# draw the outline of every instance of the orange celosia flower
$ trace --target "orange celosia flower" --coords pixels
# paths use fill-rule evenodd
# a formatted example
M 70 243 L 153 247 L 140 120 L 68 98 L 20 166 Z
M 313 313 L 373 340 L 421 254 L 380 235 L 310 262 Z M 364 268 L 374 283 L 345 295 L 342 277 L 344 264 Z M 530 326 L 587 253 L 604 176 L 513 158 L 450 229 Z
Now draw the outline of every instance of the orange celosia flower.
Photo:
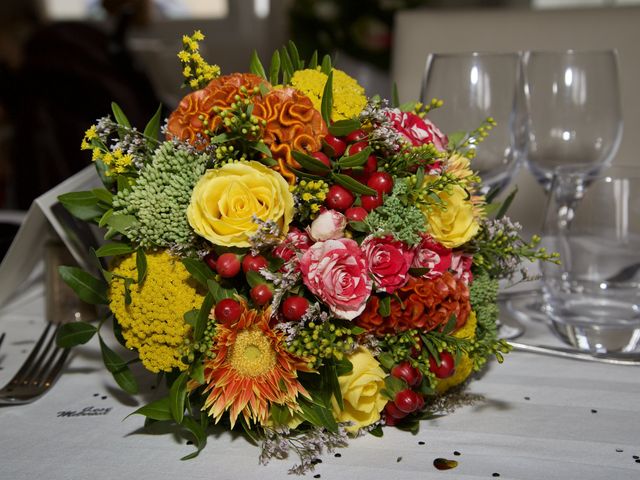
M 271 91 L 264 97 L 256 97 L 253 115 L 266 121 L 263 140 L 270 149 L 274 157 L 278 162 L 276 169 L 292 184 L 295 180 L 295 176 L 288 167 L 300 168 L 300 166 L 290 154 L 293 149 L 307 153 L 312 153 L 320 150 L 322 146 L 321 141 L 328 132 L 327 127 L 320 114 L 314 107 L 310 99 L 300 92 L 292 88 L 284 88 Z
M 471 310 L 468 288 L 464 282 L 455 278 L 450 272 L 446 272 L 442 275 L 433 279 L 417 278 L 411 277 L 405 286 L 396 291 L 403 303 L 392 297 L 390 302 L 391 312 L 389 316 L 383 317 L 378 313 L 379 301 L 377 296 L 371 297 L 364 312 L 354 320 L 356 324 L 377 335 L 389 334 L 414 329 L 429 331 L 443 327 L 448 321 L 451 315 L 456 315 L 456 330 L 465 324 Z
M 297 379 L 297 370 L 308 371 L 306 363 L 290 354 L 283 348 L 280 335 L 269 328 L 270 309 L 261 312 L 249 309 L 245 305 L 240 319 L 236 322 L 220 323 L 216 325 L 216 333 L 212 350 L 212 359 L 205 362 L 204 371 L 206 385 L 204 393 L 208 393 L 204 407 L 217 423 L 225 411 L 229 410 L 231 426 L 235 425 L 238 415 L 242 414 L 247 424 L 251 421 L 264 424 L 268 421 L 270 404 L 274 403 L 288 408 L 291 413 L 298 411 L 296 400 L 297 395 L 310 396 Z
M 169 117 L 167 126 L 168 130 L 167 139 L 176 138 L 196 145 L 196 135 L 201 133 L 203 141 L 196 146 L 202 150 L 208 143 L 203 131 L 207 130 L 214 131 L 223 120 L 212 111 L 216 106 L 226 110 L 235 101 L 235 97 L 243 85 L 249 92 L 262 83 L 270 87 L 269 83 L 257 75 L 245 73 L 237 73 L 213 79 L 206 87 L 186 95 L 181 101 L 178 107 Z

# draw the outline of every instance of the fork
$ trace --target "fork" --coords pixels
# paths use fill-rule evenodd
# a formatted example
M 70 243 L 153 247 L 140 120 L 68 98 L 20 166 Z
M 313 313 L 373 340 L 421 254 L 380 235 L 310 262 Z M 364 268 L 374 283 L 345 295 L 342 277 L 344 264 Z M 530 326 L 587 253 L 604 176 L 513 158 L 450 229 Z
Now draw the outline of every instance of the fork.
M 0 405 L 14 405 L 30 403 L 46 393 L 58 378 L 71 350 L 58 347 L 55 340 L 59 326 L 52 328 L 54 324 L 48 323 L 33 349 L 20 369 L 9 382 L 0 391 Z
M 5 333 L 2 333 L 0 336 L 0 347 L 1 347 L 5 337 Z

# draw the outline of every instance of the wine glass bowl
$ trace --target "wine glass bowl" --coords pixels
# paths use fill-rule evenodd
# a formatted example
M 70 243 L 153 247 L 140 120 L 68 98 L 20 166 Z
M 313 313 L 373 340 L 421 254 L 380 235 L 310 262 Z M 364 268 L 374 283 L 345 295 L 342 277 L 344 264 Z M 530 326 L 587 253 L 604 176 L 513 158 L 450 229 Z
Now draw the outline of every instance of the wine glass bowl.
M 622 122 L 617 62 L 617 55 L 614 50 L 592 51 L 567 51 L 526 52 L 524 56 L 524 104 L 526 120 L 525 129 L 520 132 L 526 135 L 526 165 L 545 190 L 549 190 L 555 169 L 559 167 L 586 177 L 597 173 L 611 162 L 618 148 L 622 134 Z
M 471 133 L 466 141 L 470 147 L 475 149 L 475 157 L 471 161 L 471 168 L 478 173 L 482 180 L 484 194 L 491 189 L 500 190 L 513 178 L 518 167 L 522 149 L 516 143 L 519 138 L 515 132 L 522 121 L 517 109 L 520 75 L 520 55 L 516 53 L 473 53 L 432 54 L 428 57 L 421 89 L 421 101 L 427 105 L 434 98 L 444 101 L 444 107 L 429 111 L 429 118 L 452 139 L 455 129 Z M 486 122 L 487 118 L 494 120 L 496 125 L 486 137 L 477 129 Z

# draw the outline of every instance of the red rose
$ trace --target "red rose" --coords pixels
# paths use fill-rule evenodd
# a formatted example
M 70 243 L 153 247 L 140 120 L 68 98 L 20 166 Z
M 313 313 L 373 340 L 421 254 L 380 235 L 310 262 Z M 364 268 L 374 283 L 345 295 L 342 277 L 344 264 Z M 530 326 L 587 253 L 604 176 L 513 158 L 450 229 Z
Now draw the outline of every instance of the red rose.
M 458 252 L 454 252 L 451 258 L 451 264 L 450 268 L 454 273 L 454 277 L 461 280 L 468 285 L 472 282 L 473 278 L 471 270 L 472 262 L 473 259 L 471 255 Z
M 343 238 L 342 239 L 322 241 L 314 244 L 305 252 L 300 261 L 300 268 L 305 286 L 325 304 L 336 317 L 349 320 L 353 319 L 363 311 L 372 289 L 372 282 L 368 275 L 366 263 L 360 248 L 354 240 Z
M 294 227 L 291 227 L 284 242 L 276 247 L 273 252 L 274 255 L 284 260 L 285 262 L 289 260 L 298 252 L 305 252 L 310 247 L 312 242 L 306 233 Z
M 439 277 L 450 268 L 452 261 L 452 251 L 448 248 L 435 241 L 430 235 L 424 235 L 422 240 L 416 247 L 412 265 L 413 268 L 427 268 L 431 269 L 422 276 L 429 279 Z
M 377 291 L 381 292 L 392 293 L 399 288 L 406 284 L 408 277 L 408 271 L 412 263 L 414 255 L 413 251 L 404 243 L 395 239 L 390 234 L 383 237 L 378 237 L 368 236 L 362 243 L 361 247 L 365 257 L 370 275 L 373 277 Z
M 431 121 L 426 118 L 422 118 L 415 114 L 410 112 L 402 112 L 398 109 L 393 109 L 387 114 L 391 122 L 394 129 L 401 134 L 414 146 L 418 146 L 430 143 L 432 143 L 438 151 L 446 151 L 446 147 L 448 143 L 448 139 Z

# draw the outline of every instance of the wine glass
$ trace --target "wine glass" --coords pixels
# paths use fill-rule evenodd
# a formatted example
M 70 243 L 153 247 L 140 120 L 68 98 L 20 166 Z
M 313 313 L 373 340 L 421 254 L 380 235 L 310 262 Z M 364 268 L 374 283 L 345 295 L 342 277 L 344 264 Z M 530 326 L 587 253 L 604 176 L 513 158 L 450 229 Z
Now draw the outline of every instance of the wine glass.
M 526 144 L 525 158 L 529 169 L 548 194 L 555 169 L 562 166 L 563 171 L 575 173 L 576 182 L 581 183 L 610 164 L 619 146 L 622 134 L 622 124 L 616 50 L 590 51 L 563 51 L 527 52 L 524 56 L 524 105 L 526 117 L 525 128 L 519 132 L 526 136 L 522 143 Z M 580 187 L 567 186 L 567 202 Z
M 518 169 L 522 147 L 516 141 L 523 138 L 515 132 L 524 123 L 518 109 L 520 74 L 520 55 L 516 53 L 472 53 L 430 54 L 427 60 L 421 91 L 421 101 L 427 104 L 434 98 L 444 101 L 444 106 L 431 111 L 428 118 L 447 134 L 457 131 L 474 132 L 490 117 L 497 123 L 486 138 L 472 134 L 467 142 L 476 149 L 476 156 L 471 162 L 472 169 L 478 173 L 483 183 L 481 193 L 497 192 L 508 184 Z

